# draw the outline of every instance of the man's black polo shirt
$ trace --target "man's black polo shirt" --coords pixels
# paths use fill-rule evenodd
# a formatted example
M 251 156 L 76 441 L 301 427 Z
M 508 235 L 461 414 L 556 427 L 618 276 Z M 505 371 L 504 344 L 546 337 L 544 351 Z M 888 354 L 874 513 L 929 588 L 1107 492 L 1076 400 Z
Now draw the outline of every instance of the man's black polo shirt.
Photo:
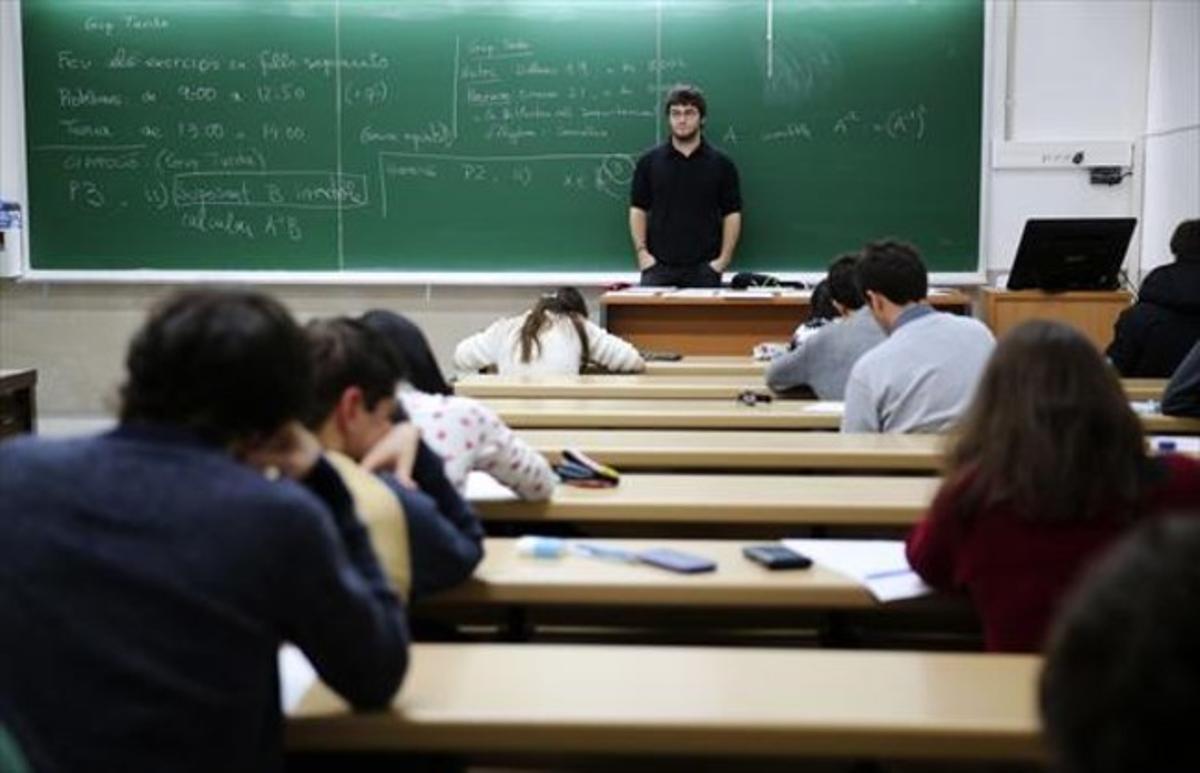
M 632 184 L 631 205 L 648 212 L 647 248 L 659 264 L 674 266 L 690 266 L 713 261 L 720 252 L 722 219 L 729 214 L 740 211 L 742 206 L 738 173 L 732 161 L 705 141 L 689 156 L 683 156 L 669 140 L 644 154 L 637 163 Z

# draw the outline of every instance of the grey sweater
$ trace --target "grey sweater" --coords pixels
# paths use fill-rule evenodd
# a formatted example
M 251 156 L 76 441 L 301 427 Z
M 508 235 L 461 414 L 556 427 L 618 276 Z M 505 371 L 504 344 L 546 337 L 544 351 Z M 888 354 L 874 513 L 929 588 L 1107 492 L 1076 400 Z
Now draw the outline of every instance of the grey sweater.
M 773 391 L 781 391 L 805 385 L 811 388 L 818 398 L 825 400 L 842 400 L 852 367 L 861 355 L 885 339 L 884 332 L 875 320 L 868 307 L 864 306 L 844 318 L 822 327 L 799 343 L 796 348 L 771 361 L 766 372 L 766 383 Z
M 987 327 L 976 319 L 944 313 L 928 311 L 919 316 L 914 315 L 897 327 L 886 340 L 863 355 L 851 370 L 845 393 L 845 408 L 841 428 L 843 432 L 865 432 L 930 433 L 944 431 L 954 424 L 967 407 L 994 345 L 994 339 Z

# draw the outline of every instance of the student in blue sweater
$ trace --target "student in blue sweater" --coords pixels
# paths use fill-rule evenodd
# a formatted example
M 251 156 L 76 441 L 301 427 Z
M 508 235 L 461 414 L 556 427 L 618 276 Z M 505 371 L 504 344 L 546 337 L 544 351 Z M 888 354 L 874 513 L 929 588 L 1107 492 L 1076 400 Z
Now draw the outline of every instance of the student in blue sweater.
M 66 440 L 18 439 L 0 445 L 0 710 L 35 771 L 271 771 L 281 767 L 281 728 L 277 652 L 283 641 L 295 642 L 313 664 L 322 680 L 358 708 L 387 706 L 406 671 L 408 634 L 403 607 L 379 566 L 347 492 L 314 438 L 297 422 L 311 399 L 312 371 L 304 333 L 280 304 L 259 293 L 194 290 L 175 295 L 156 308 L 129 346 L 118 428 L 99 436 Z M 282 473 L 274 480 L 262 474 L 268 467 Z
M 389 473 L 372 474 L 357 465 L 382 439 L 396 436 L 392 423 L 399 406 L 395 395 L 398 384 L 405 378 L 404 369 L 387 340 L 357 320 L 342 318 L 313 321 L 306 329 L 315 369 L 315 399 L 307 421 L 347 484 L 372 535 L 372 540 L 390 577 L 412 601 L 467 579 L 483 556 L 483 529 L 478 519 L 446 476 L 442 459 L 413 433 L 410 440 L 416 446 L 409 455 L 415 459 L 408 487 Z

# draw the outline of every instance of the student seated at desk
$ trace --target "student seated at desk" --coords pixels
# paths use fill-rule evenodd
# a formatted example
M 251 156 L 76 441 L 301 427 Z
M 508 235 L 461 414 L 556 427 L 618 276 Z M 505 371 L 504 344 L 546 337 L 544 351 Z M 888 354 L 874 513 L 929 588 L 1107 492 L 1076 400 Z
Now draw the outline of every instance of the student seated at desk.
M 936 311 L 927 303 L 927 271 L 914 246 L 894 241 L 868 243 L 858 264 L 859 278 L 873 317 L 887 333 L 887 338 L 860 356 L 850 371 L 845 393 L 845 407 L 841 428 L 843 432 L 933 433 L 948 430 L 964 412 L 995 343 L 991 332 L 977 319 Z
M 831 303 L 836 310 L 837 319 L 821 326 L 796 343 L 795 348 L 770 362 L 766 371 L 766 382 L 769 388 L 777 392 L 807 386 L 821 400 L 842 400 L 851 369 L 860 356 L 885 339 L 883 331 L 866 306 L 857 271 L 858 255 L 842 255 L 830 265 L 826 281 Z
M 1084 568 L 1136 522 L 1172 508 L 1200 506 L 1200 463 L 1184 456 L 1148 457 L 1140 421 L 1133 411 L 1116 376 L 1085 336 L 1065 324 L 1032 320 L 1015 328 L 1000 342 L 948 455 L 946 477 L 928 512 L 907 538 L 907 554 L 913 569 L 936 589 L 965 589 L 981 617 L 988 650 L 1037 651 L 1062 598 Z
M 298 644 L 323 680 L 359 708 L 381 708 L 389 703 L 407 668 L 407 625 L 402 604 L 381 570 L 349 495 L 313 437 L 297 421 L 311 397 L 312 369 L 303 332 L 279 303 L 259 293 L 194 290 L 172 296 L 154 310 L 129 347 L 118 428 L 99 436 L 64 440 L 19 438 L 0 445 L 0 713 L 36 771 L 276 770 L 282 764 L 277 651 L 286 639 Z M 268 466 L 283 474 L 277 481 L 263 475 Z
M 1164 415 L 1200 418 L 1200 340 L 1192 348 L 1170 379 L 1164 391 L 1161 406 Z
M 1195 613 L 1196 598 L 1200 598 L 1200 518 L 1169 517 L 1140 528 L 1097 565 L 1070 600 L 1054 627 L 1041 680 L 1041 713 L 1050 753 L 1064 773 L 1120 773 L 1200 770 L 1200 748 L 1194 736 L 1196 720 L 1200 715 L 1200 618 Z
M 498 320 L 485 330 L 461 341 L 455 349 L 454 366 L 458 373 L 469 373 L 493 366 L 500 375 L 568 375 L 580 373 L 590 362 L 612 372 L 641 372 L 646 368 L 643 359 L 631 344 L 607 332 L 588 320 L 587 307 L 580 293 L 572 287 L 563 287 L 552 294 L 543 296 L 531 310 L 519 316 Z
M 1157 267 L 1146 276 L 1141 285 L 1136 303 L 1121 313 L 1115 325 L 1113 340 L 1106 353 L 1121 375 L 1126 378 L 1168 378 L 1177 368 L 1193 344 L 1200 339 L 1200 219 L 1181 222 L 1172 235 L 1170 246 L 1176 258 L 1172 264 Z
M 426 339 L 420 328 L 402 315 L 383 310 L 372 310 L 363 315 L 360 322 L 382 336 L 391 347 L 406 374 L 397 396 L 408 417 L 420 431 L 424 441 L 443 458 L 446 475 L 460 493 L 464 493 L 469 473 L 473 470 L 485 471 L 525 500 L 544 500 L 550 498 L 558 480 L 546 459 L 521 439 L 486 405 L 470 397 L 456 396 L 446 382 Z
M 407 427 L 392 427 L 397 408 L 396 391 L 403 370 L 386 341 L 357 320 L 331 319 L 311 322 L 306 329 L 315 369 L 315 399 L 307 420 L 341 474 L 366 520 L 386 568 L 395 578 L 411 577 L 411 599 L 416 600 L 467 579 L 483 556 L 483 529 L 478 519 L 446 478 L 441 459 Z M 371 473 L 357 465 L 379 442 L 389 437 L 409 446 L 400 452 L 414 460 L 411 477 L 415 487 L 403 486 L 392 473 Z

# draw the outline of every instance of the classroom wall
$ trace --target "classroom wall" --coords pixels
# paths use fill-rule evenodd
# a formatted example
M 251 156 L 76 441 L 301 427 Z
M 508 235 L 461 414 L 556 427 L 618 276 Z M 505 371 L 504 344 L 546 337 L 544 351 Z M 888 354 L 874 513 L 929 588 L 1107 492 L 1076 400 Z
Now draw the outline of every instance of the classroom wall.
M 1154 126 L 1182 126 L 1197 119 L 1168 104 L 1175 81 L 1187 74 L 1196 46 L 1176 25 L 1194 22 L 1195 3 L 1185 0 L 996 0 L 991 7 L 986 116 L 989 123 L 985 145 L 1002 140 L 1025 142 L 1111 140 L 1137 142 L 1134 176 L 1112 189 L 1090 186 L 1082 170 L 989 170 L 984 177 L 985 204 L 981 216 L 985 265 L 991 275 L 1008 268 L 1024 219 L 1030 216 L 1142 215 L 1148 223 L 1171 222 L 1184 172 L 1176 169 L 1187 153 L 1178 149 L 1196 136 L 1182 131 L 1144 140 L 1149 103 Z M 40 372 L 39 398 L 42 415 L 93 415 L 104 412 L 119 382 L 124 345 L 151 303 L 171 288 L 160 285 L 32 283 L 0 279 L 0 367 L 36 366 Z M 369 286 L 325 285 L 271 288 L 300 315 L 356 312 L 377 305 L 409 312 L 426 330 L 444 365 L 456 340 L 499 316 L 520 310 L 541 288 L 462 286 Z M 13 87 L 19 59 L 11 39 L 18 4 L 0 1 L 0 197 L 18 197 L 21 185 L 12 160 L 21 158 L 19 128 L 11 119 L 21 99 Z M 1141 251 L 1136 238 L 1129 264 L 1136 275 Z M 1146 239 L 1146 254 L 1159 255 L 1159 243 Z M 1147 167 L 1143 175 L 1141 149 L 1145 146 Z
M 1154 7 L 1148 77 L 1148 101 L 1145 143 L 1145 164 L 1143 252 L 1142 272 L 1172 260 L 1169 248 L 1170 233 L 1181 219 L 1200 218 L 1200 42 L 1200 3 L 1193 0 L 1158 0 Z

